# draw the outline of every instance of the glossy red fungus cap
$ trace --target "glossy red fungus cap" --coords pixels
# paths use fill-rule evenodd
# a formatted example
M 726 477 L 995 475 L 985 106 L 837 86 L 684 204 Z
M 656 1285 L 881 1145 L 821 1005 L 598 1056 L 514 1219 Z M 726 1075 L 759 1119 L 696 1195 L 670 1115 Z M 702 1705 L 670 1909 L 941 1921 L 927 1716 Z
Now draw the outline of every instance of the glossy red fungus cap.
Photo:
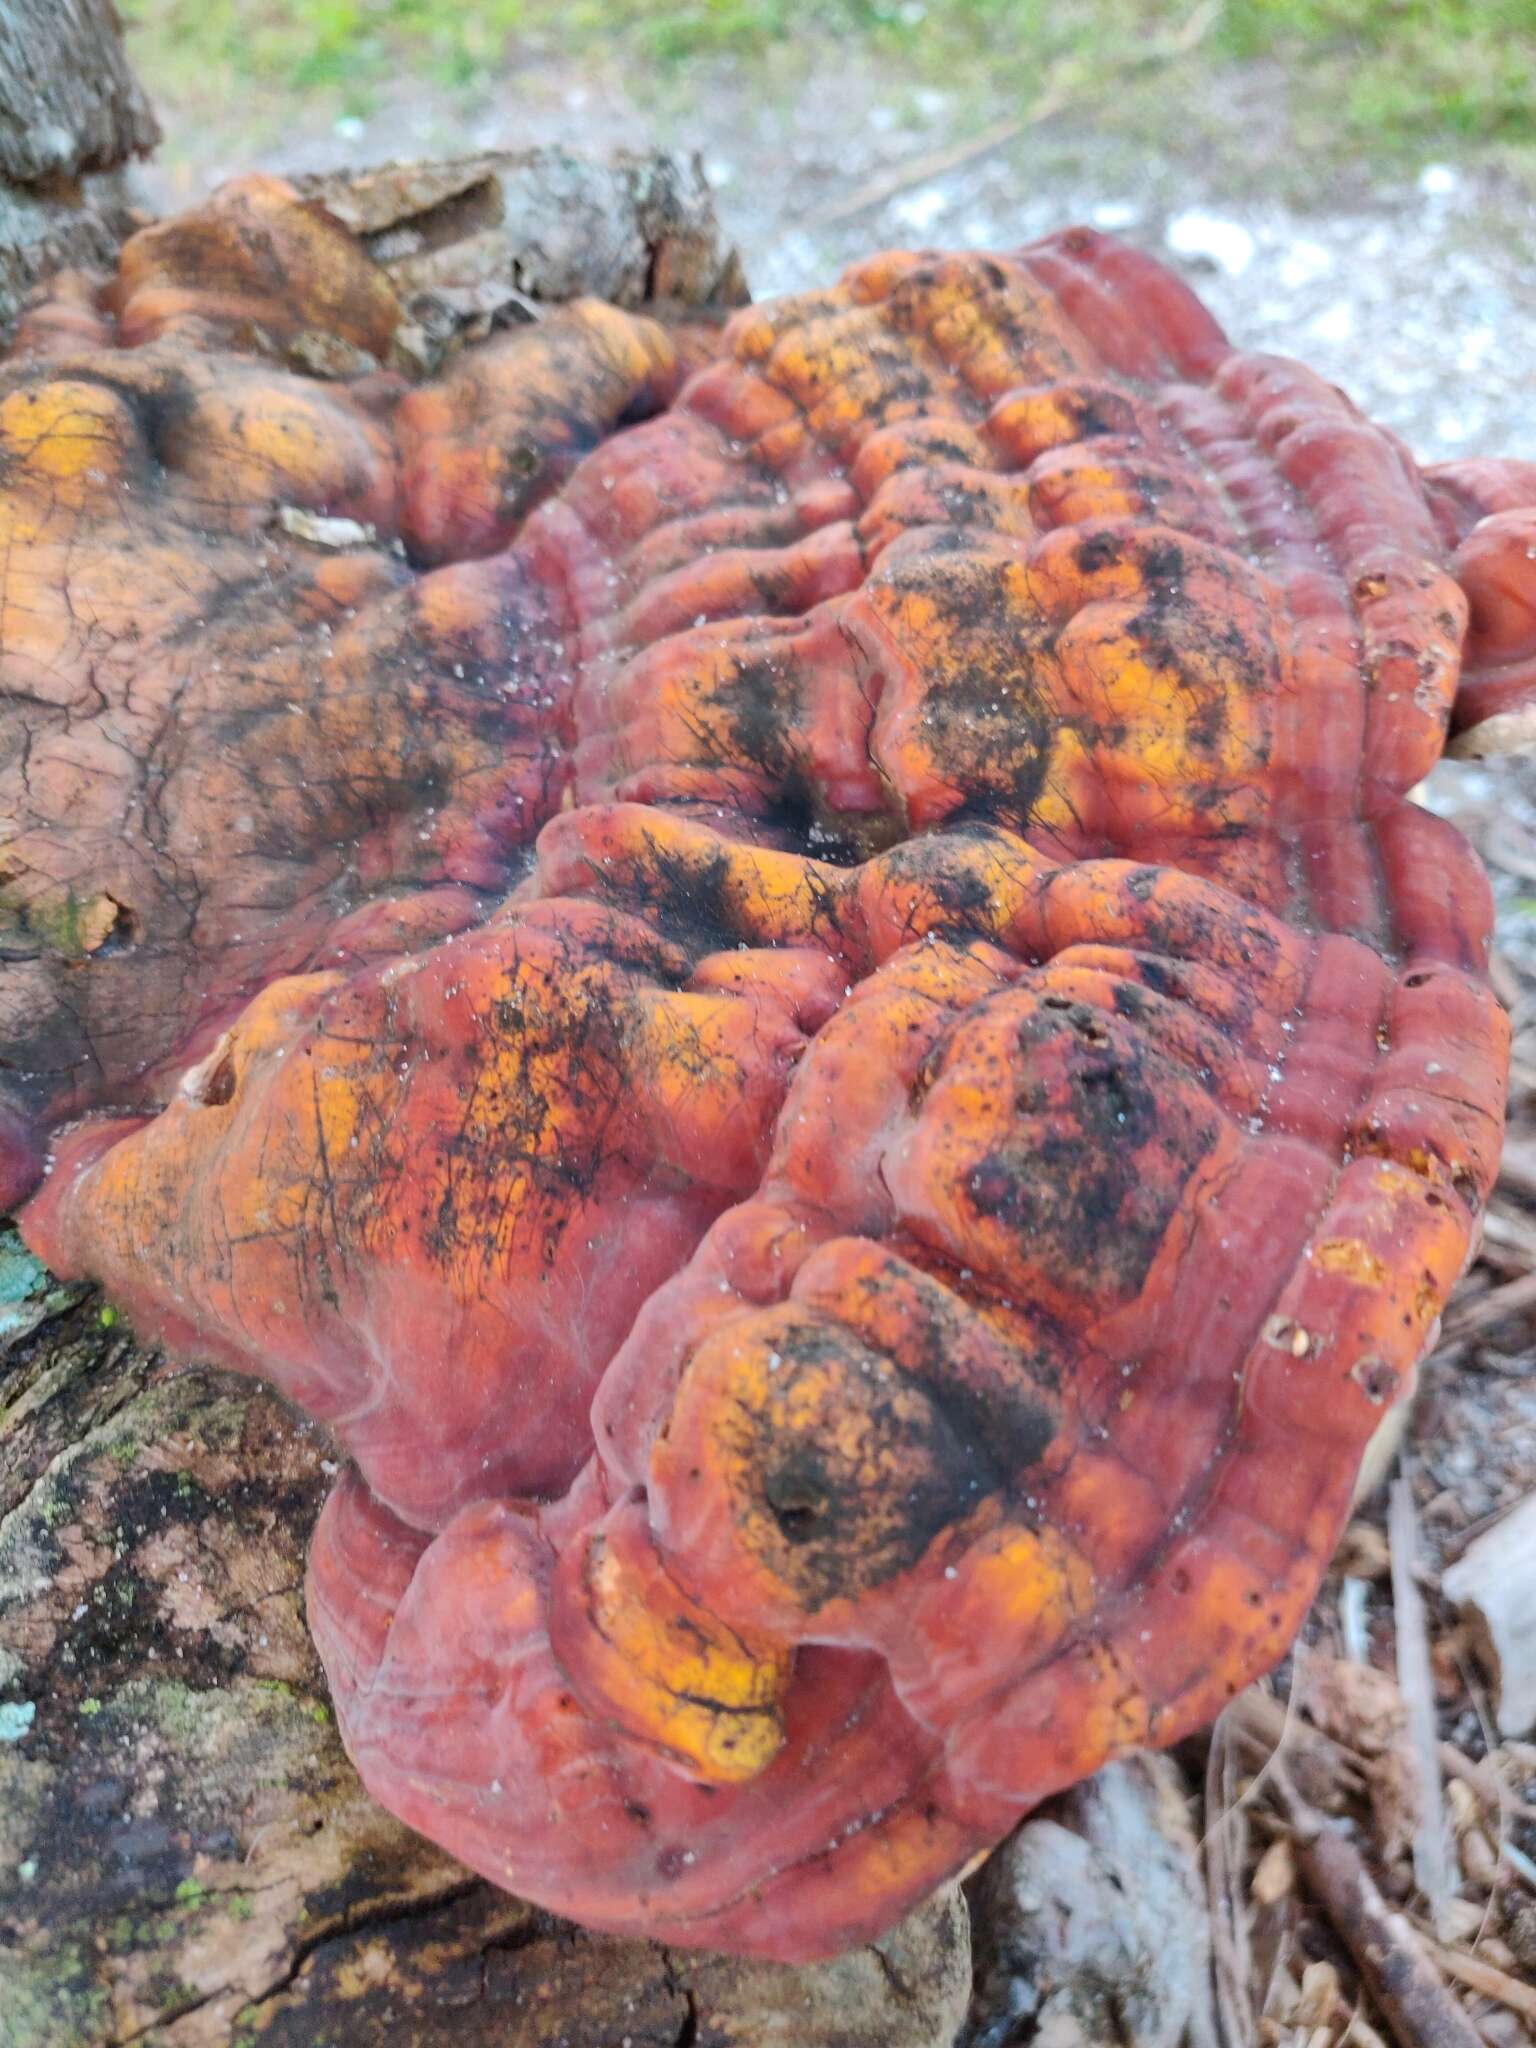
M 1536 463 L 1487 459 L 1445 465 L 1427 472 L 1426 479 L 1446 543 L 1454 548 L 1450 564 L 1467 597 L 1470 613 L 1462 679 L 1454 708 L 1455 752 L 1474 755 L 1536 749 Z
M 29 454 L 0 498 L 28 548 L 60 716 L 10 671 L 29 756 L 13 889 L 34 943 L 9 1011 L 40 1046 L 76 1030 L 96 1063 L 18 1099 L 37 1121 L 105 1099 L 136 1113 L 69 1129 L 23 1228 L 59 1271 L 98 1276 L 146 1332 L 268 1378 L 332 1426 L 354 1460 L 315 1536 L 309 1606 L 349 1748 L 378 1798 L 497 1882 L 597 1926 L 794 1959 L 874 1936 L 1043 1798 L 1127 1747 L 1178 1740 L 1285 1652 L 1333 1548 L 1369 1438 L 1407 1390 L 1468 1251 L 1498 1161 L 1507 1030 L 1485 981 L 1488 893 L 1470 850 L 1406 797 L 1498 675 L 1526 689 L 1532 581 L 1507 533 L 1533 499 L 1516 467 L 1422 478 L 1399 445 L 1298 365 L 1235 353 L 1184 287 L 1133 250 L 1075 231 L 1007 256 L 881 255 L 824 292 L 744 311 L 665 411 L 600 438 L 625 412 L 664 404 L 673 344 L 654 323 L 583 307 L 457 361 L 436 384 L 316 383 L 224 351 L 245 312 L 197 296 L 203 222 L 125 256 L 118 320 L 166 339 L 12 371 L 0 427 L 33 407 Z M 319 558 L 268 524 L 272 504 L 296 503 L 406 540 Z M 291 315 L 377 354 L 384 343 L 334 282 Z M 165 263 L 184 280 L 152 316 L 127 314 Z M 70 886 L 72 946 L 29 903 Z M 282 290 L 301 295 L 320 256 L 299 242 Z M 86 654 L 77 579 L 101 582 Z M 62 449 L 98 435 L 102 482 Z M 208 424 L 177 440 L 171 388 Z M 1474 689 L 1457 695 L 1470 598 Z

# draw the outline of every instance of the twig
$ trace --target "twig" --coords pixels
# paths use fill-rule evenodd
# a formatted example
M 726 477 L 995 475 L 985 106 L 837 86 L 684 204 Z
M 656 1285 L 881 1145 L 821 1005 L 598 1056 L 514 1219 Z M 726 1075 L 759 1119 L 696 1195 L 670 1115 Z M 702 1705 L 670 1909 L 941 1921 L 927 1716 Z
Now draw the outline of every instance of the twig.
M 1417 1519 L 1410 1479 L 1404 1471 L 1393 1482 L 1389 1500 L 1388 1531 L 1396 1632 L 1397 1678 L 1405 1706 L 1407 1730 L 1418 1781 L 1419 1809 L 1412 1850 L 1415 1878 L 1428 1903 L 1437 1934 L 1444 1935 L 1452 1887 L 1443 1792 L 1437 1749 L 1437 1721 L 1424 1606 L 1414 1574 L 1417 1548 Z
M 1484 1213 L 1480 1258 L 1484 1264 L 1507 1276 L 1514 1277 L 1536 1269 L 1536 1227 L 1523 1218 L 1498 1206 L 1490 1206 Z
M 1369 1663 L 1369 1627 L 1367 1617 L 1368 1583 L 1363 1579 L 1347 1575 L 1341 1583 L 1339 1601 L 1339 1619 L 1345 1654 L 1348 1659 L 1362 1664 Z
M 1342 1790 L 1356 1793 L 1361 1789 L 1362 1771 L 1359 1753 L 1300 1718 L 1288 1718 L 1283 1706 L 1255 1686 L 1237 1698 L 1227 1709 L 1235 1733 L 1253 1749 L 1267 1756 L 1283 1749 L 1291 1754 L 1292 1768 L 1310 1760 Z M 1442 1771 L 1465 1780 L 1490 1807 L 1497 1809 L 1507 1802 L 1507 1810 L 1518 1818 L 1536 1820 L 1536 1806 L 1517 1797 L 1490 1763 L 1469 1758 L 1449 1742 L 1436 1745 Z
M 1022 114 L 1004 117 L 963 140 L 913 156 L 874 176 L 847 195 L 803 216 L 773 238 L 770 247 L 794 234 L 835 226 L 1004 145 L 1070 107 L 1083 68 L 1076 55 L 1058 60 L 1048 74 L 1044 89 Z M 1118 83 L 1171 58 L 1188 53 L 1204 39 L 1222 11 L 1221 0 L 1202 0 L 1175 34 L 1113 67 L 1105 84 Z
M 1363 2017 L 1358 2004 L 1343 2033 L 1339 2037 L 1337 2048 L 1368 2048 L 1387 2048 L 1384 2039 Z
M 1290 1700 L 1284 1706 L 1256 1685 L 1237 1697 L 1226 1710 L 1235 1734 L 1266 1760 L 1244 1799 L 1251 1801 L 1275 1759 L 1287 1757 L 1294 1772 L 1326 1785 L 1329 1794 L 1358 1794 L 1363 1788 L 1364 1776 L 1360 1755 L 1292 1711 Z
M 1507 1142 L 1501 1162 L 1498 1185 L 1536 1200 L 1536 1140 L 1511 1140 Z
M 1243 1878 L 1248 1836 L 1245 1804 L 1236 1796 L 1235 1733 L 1229 1707 L 1212 1729 L 1205 1781 L 1205 1827 L 1203 1847 L 1210 1912 L 1212 1964 L 1217 2024 L 1224 2048 L 1249 2048 L 1255 2034 L 1250 1986 L 1251 1962 Z
M 1536 2020 L 1536 1988 L 1514 1977 L 1464 1950 L 1452 1948 L 1426 1934 L 1426 1944 L 1445 1973 L 1479 1994 L 1497 2001 L 1529 2019 Z
M 1485 1749 L 1492 1750 L 1497 1740 L 1497 1732 L 1492 1723 L 1485 1698 L 1462 1647 L 1458 1645 L 1455 1655 L 1458 1672 L 1477 1717 Z M 1508 1837 L 1509 1801 L 1506 1788 L 1494 1773 L 1499 1790 L 1495 1811 L 1497 1834 L 1494 1844 L 1495 1861 L 1501 1853 Z M 1476 1948 L 1487 1934 L 1495 1909 L 1495 1891 L 1491 1883 L 1484 1902 L 1482 1919 L 1470 1945 Z
M 1478 2034 L 1437 1973 L 1424 1943 L 1406 1916 L 1388 1907 L 1356 1848 L 1320 1814 L 1301 1801 L 1282 1766 L 1275 1773 L 1275 1790 L 1295 1834 L 1299 1867 L 1305 1883 L 1354 1958 L 1399 2048 L 1482 2048 Z
M 1514 1012 L 1521 1000 L 1523 992 L 1521 978 L 1510 959 L 1501 951 L 1495 950 L 1489 962 L 1489 980 L 1499 1001 L 1509 1012 Z
M 1447 1774 L 1462 1779 L 1492 1808 L 1522 1819 L 1536 1820 L 1536 1806 L 1519 1798 L 1490 1764 L 1470 1758 L 1450 1743 L 1442 1742 L 1437 1745 L 1441 1767 Z
M 955 143 L 907 159 L 864 183 L 842 198 L 797 219 L 791 228 L 785 229 L 773 240 L 782 241 L 788 234 L 822 229 L 848 220 L 908 190 L 956 168 L 974 158 L 995 150 L 1062 109 L 1066 102 L 1066 92 L 1049 86 L 1024 114 L 1005 117 Z
M 1536 1308 L 1536 1273 L 1529 1273 L 1471 1299 L 1455 1303 L 1447 1310 L 1442 1327 L 1442 1339 L 1449 1342 L 1492 1326 L 1504 1318 Z

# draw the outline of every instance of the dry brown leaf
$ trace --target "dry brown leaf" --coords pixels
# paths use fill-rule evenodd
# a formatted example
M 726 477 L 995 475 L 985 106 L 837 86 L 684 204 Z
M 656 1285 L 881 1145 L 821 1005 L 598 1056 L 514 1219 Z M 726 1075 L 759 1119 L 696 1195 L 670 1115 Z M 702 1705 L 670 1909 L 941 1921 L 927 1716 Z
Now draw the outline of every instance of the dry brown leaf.
M 1295 2024 L 1327 2029 L 1344 2004 L 1338 1973 L 1334 1965 L 1326 1961 L 1317 1961 L 1308 1965 L 1303 1974 L 1298 2002 L 1292 2017 Z
M 1250 1894 L 1260 1906 L 1270 1907 L 1293 1892 L 1295 1887 L 1295 1860 L 1289 1837 L 1281 1835 L 1277 1837 L 1264 1852 L 1250 1882 Z

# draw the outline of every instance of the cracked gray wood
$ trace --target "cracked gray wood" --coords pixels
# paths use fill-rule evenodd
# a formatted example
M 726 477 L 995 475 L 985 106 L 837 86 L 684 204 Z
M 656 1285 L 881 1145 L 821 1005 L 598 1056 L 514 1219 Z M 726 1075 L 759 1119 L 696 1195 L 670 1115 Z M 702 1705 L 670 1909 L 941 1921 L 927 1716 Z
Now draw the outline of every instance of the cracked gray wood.
M 1098 2048 L 1109 2042 L 1135 2043 L 1135 2048 L 1210 2048 L 1216 2037 L 1211 1984 L 1208 1914 L 1184 1780 L 1167 1756 L 1136 1754 L 1108 1764 L 1096 1776 L 1043 1807 L 995 1852 L 974 1882 L 972 1904 L 977 1917 L 977 2001 L 968 2048 L 1009 2048 L 1026 2040 L 1042 2048 Z
M 96 266 L 108 260 L 133 221 L 124 165 L 150 151 L 160 137 L 157 121 L 124 51 L 119 18 L 110 0 L 0 0 L 0 325 L 10 321 L 32 283 L 64 265 Z

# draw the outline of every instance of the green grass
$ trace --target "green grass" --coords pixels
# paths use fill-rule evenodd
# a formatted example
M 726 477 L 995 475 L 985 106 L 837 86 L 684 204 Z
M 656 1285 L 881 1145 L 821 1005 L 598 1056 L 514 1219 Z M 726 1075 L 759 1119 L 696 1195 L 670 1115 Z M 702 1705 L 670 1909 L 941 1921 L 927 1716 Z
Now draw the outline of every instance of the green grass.
M 583 65 L 617 64 L 632 89 L 649 74 L 675 94 L 691 86 L 684 67 L 701 58 L 763 59 L 834 54 L 838 41 L 856 40 L 897 64 L 906 78 L 1028 95 L 1049 66 L 1081 83 L 1086 95 L 1135 56 L 1160 49 L 1161 116 L 1176 141 L 1188 92 L 1220 92 L 1223 74 L 1259 59 L 1287 84 L 1288 117 L 1306 146 L 1381 156 L 1471 144 L 1536 145 L 1536 4 L 1531 0 L 1208 0 L 1203 10 L 1190 0 L 773 0 L 122 0 L 138 67 L 171 111 L 227 106 L 235 123 L 257 101 L 291 112 L 301 103 L 338 113 L 369 111 L 389 80 L 403 72 L 467 94 L 493 90 L 525 55 L 565 57 Z
M 1226 0 L 1221 21 L 1222 46 L 1232 57 L 1277 56 L 1289 61 L 1299 77 L 1312 77 L 1326 109 L 1335 110 L 1355 135 L 1421 143 L 1461 138 L 1522 144 L 1536 140 L 1536 9 L 1531 0 Z

